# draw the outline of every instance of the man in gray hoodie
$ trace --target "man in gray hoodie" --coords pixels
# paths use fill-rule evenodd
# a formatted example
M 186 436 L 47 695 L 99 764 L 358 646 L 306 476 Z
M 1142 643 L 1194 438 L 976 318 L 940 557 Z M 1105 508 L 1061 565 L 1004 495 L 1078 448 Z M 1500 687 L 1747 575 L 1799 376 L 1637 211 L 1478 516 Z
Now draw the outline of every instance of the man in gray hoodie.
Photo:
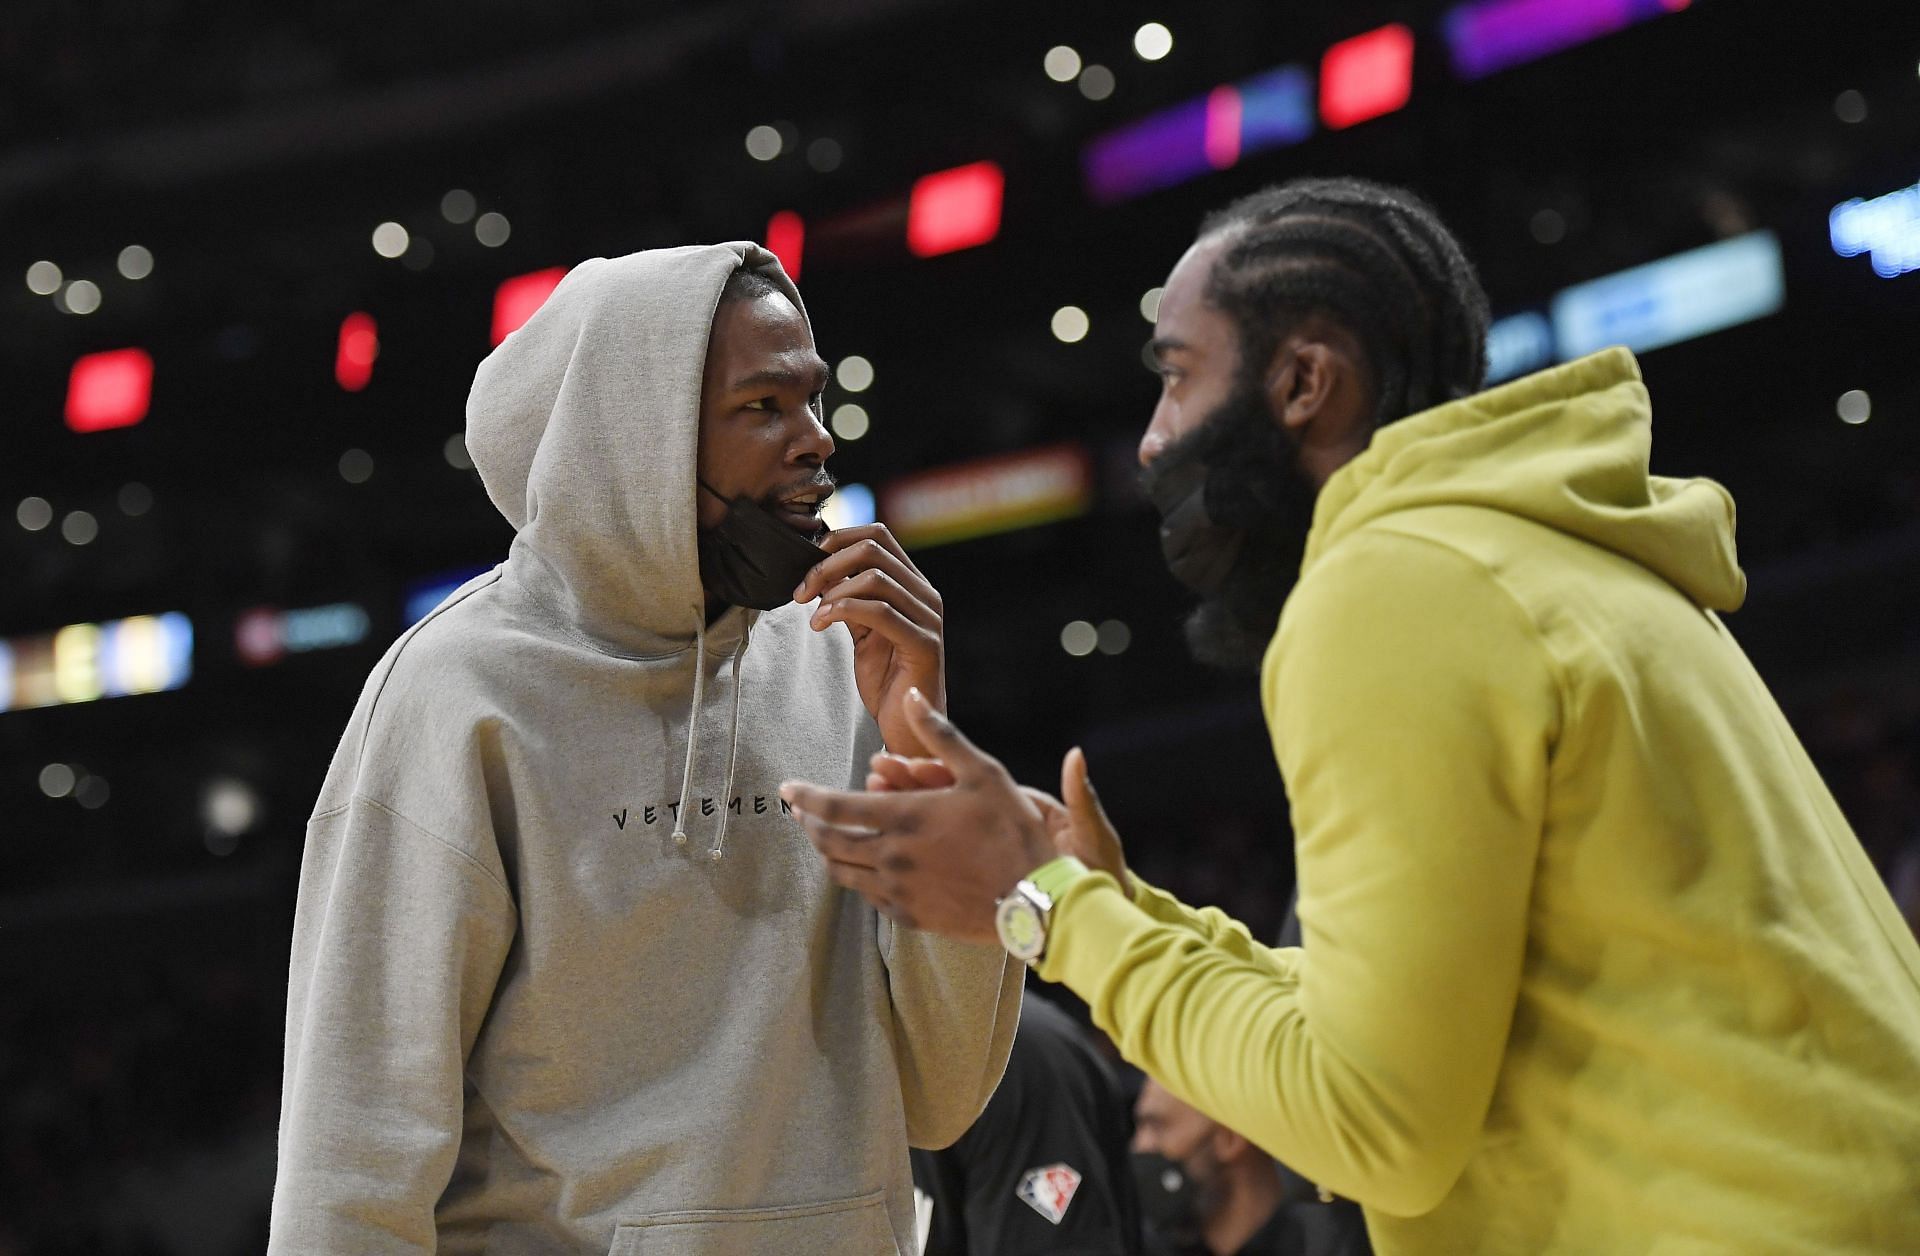
M 468 445 L 493 503 L 517 529 L 507 561 L 461 588 L 391 648 L 365 685 L 308 826 L 292 951 L 272 1253 L 452 1252 L 830 1255 L 912 1252 L 913 1200 L 907 1146 L 944 1146 L 969 1127 L 1000 1077 L 1018 1016 L 1021 976 L 1000 952 L 900 928 L 830 881 L 776 789 L 785 777 L 857 788 L 881 743 L 916 753 L 903 713 L 908 689 L 943 695 L 939 598 L 883 528 L 826 536 L 817 563 L 774 610 L 767 583 L 806 561 L 832 443 L 818 421 L 824 374 L 798 294 L 769 252 L 741 242 L 586 261 L 480 367 L 468 405 Z

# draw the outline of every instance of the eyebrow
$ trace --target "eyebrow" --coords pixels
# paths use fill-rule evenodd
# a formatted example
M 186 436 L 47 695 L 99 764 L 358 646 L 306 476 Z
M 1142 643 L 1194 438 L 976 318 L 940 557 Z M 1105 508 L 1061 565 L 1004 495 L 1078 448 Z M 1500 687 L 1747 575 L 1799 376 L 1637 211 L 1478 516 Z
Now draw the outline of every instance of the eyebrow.
M 830 367 L 824 360 L 816 359 L 805 369 L 794 369 L 778 367 L 770 367 L 735 379 L 731 387 L 736 390 L 772 386 L 792 386 L 811 383 L 813 392 L 823 391 L 831 376 Z
M 1192 347 L 1186 342 L 1173 337 L 1155 337 L 1148 342 L 1148 349 L 1156 358 L 1169 352 L 1188 350 Z

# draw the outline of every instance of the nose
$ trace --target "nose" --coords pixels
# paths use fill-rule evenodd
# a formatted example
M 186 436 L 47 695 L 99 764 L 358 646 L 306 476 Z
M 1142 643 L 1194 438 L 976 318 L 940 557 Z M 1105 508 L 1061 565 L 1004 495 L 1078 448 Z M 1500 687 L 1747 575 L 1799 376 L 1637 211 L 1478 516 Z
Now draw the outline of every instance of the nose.
M 815 414 L 810 406 L 802 410 L 804 417 L 789 449 L 789 460 L 803 465 L 818 465 L 831 457 L 837 447 L 820 416 Z
M 1137 458 L 1142 467 L 1148 466 L 1163 453 L 1170 441 L 1175 422 L 1169 401 L 1163 395 L 1156 405 L 1149 424 L 1138 445 Z

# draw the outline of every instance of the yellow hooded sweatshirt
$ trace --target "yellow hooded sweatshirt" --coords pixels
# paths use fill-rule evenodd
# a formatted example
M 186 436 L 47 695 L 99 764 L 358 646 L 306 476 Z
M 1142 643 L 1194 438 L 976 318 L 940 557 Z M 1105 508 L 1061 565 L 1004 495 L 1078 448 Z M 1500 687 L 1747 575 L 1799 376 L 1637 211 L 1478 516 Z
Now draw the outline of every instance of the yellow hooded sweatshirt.
M 1304 947 L 1270 950 L 1216 910 L 1192 910 L 1152 887 L 1085 873 L 1060 890 L 1042 975 L 1073 988 L 1130 1061 L 1326 1188 L 1361 1202 L 1380 1254 L 1920 1252 L 1920 950 L 1767 689 L 1716 615 L 1742 602 L 1731 497 L 1716 483 L 1649 476 L 1650 406 L 1633 356 L 1617 348 L 1391 424 L 1323 487 L 1303 568 L 1262 668 L 1263 702 L 1293 811 Z

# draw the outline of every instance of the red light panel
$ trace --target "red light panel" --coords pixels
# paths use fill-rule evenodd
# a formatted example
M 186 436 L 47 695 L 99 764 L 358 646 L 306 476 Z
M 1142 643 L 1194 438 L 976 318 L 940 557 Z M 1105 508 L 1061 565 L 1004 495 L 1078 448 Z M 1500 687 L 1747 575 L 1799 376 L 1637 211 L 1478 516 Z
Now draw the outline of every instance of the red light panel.
M 983 161 L 924 176 L 914 184 L 909 204 L 907 238 L 910 251 L 917 257 L 929 257 L 984 244 L 994 239 L 999 230 L 1005 178 L 998 164 Z
M 1322 59 L 1320 105 L 1323 122 L 1331 129 L 1341 129 L 1401 109 L 1410 99 L 1414 41 L 1410 28 L 1396 22 L 1331 46 Z
M 339 330 L 335 368 L 336 379 L 342 389 L 356 393 L 366 388 L 371 378 L 373 366 L 379 351 L 376 320 L 366 312 L 354 312 L 344 319 Z
M 492 343 L 497 345 L 531 318 L 567 273 L 565 267 L 554 267 L 510 278 L 497 287 L 494 301 L 491 332 Z
M 771 216 L 766 231 L 766 246 L 779 260 L 788 277 L 797 284 L 800 278 L 804 239 L 804 221 L 798 213 L 791 211 L 780 211 Z
M 146 417 L 149 407 L 153 368 L 152 358 L 144 349 L 130 348 L 84 355 L 73 364 L 65 408 L 65 423 L 73 432 L 86 433 L 136 425 Z

